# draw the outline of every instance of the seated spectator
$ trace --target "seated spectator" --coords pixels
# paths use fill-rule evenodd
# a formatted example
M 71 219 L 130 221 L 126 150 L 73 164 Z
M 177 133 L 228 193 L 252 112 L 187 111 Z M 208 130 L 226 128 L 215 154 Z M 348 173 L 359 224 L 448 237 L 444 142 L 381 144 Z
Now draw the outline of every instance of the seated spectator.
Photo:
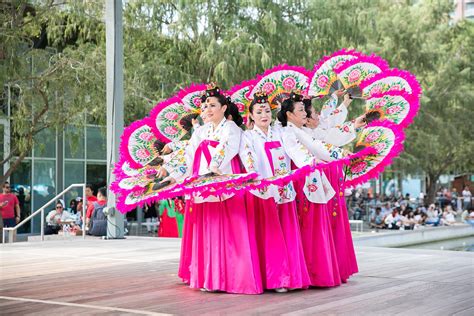
M 72 199 L 69 204 L 69 208 L 68 210 L 71 214 L 75 214 L 76 212 L 77 207 L 77 203 L 76 199 Z
M 471 209 L 467 209 L 462 212 L 461 217 L 461 221 L 464 223 L 469 224 L 473 226 L 474 226 L 474 207 L 469 208 Z
M 452 208 L 452 206 L 448 204 L 449 205 L 446 205 L 445 209 L 442 215 L 441 224 L 447 226 L 454 225 L 456 222 L 456 218 L 455 220 L 456 213 Z
M 435 204 L 431 204 L 428 209 L 427 212 L 427 219 L 425 220 L 425 224 L 429 226 L 438 226 L 440 222 L 440 215 L 437 209 L 436 208 Z
M 101 187 L 103 188 L 99 188 L 97 196 L 97 201 L 90 204 L 87 209 L 87 214 L 86 223 L 88 223 L 88 234 L 96 236 L 107 236 L 107 218 L 103 212 L 103 210 L 107 204 L 107 191 L 105 187 Z
M 415 222 L 414 229 L 416 229 L 420 227 L 418 226 L 424 225 L 427 216 L 426 215 L 422 210 L 423 208 L 421 207 L 419 207 L 415 210 L 414 215 L 414 224 Z
M 407 209 L 401 218 L 402 226 L 404 230 L 413 230 L 416 224 L 414 212 L 411 207 L 408 207 Z
M 82 226 L 82 214 L 83 202 L 81 197 L 76 197 L 75 201 L 77 202 L 76 210 L 75 214 L 73 214 L 75 217 L 75 224 L 79 226 Z
M 64 210 L 63 202 L 60 199 L 56 204 L 55 210 L 49 212 L 46 217 L 46 226 L 43 234 L 47 235 L 58 234 L 64 224 L 72 224 L 64 222 L 71 219 L 71 214 L 67 211 Z
M 381 212 L 381 207 L 377 207 L 375 210 L 375 212 L 372 216 L 370 222 L 370 226 L 374 228 L 384 228 L 384 218 Z
M 397 207 L 393 209 L 391 213 L 386 216 L 384 221 L 386 229 L 395 229 L 393 230 L 400 229 L 400 228 L 402 224 L 400 220 L 399 209 L 398 207 Z

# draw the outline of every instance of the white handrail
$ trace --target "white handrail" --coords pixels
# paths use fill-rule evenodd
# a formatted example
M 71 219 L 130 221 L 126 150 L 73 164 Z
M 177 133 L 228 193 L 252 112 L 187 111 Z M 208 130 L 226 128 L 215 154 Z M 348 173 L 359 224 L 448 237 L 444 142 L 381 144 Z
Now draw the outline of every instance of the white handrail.
M 82 221 L 82 229 L 83 239 L 85 239 L 85 232 L 86 210 L 87 198 L 85 192 L 86 188 L 86 184 L 71 184 L 71 185 L 53 198 L 39 209 L 30 215 L 14 227 L 3 228 L 2 238 L 2 242 L 5 243 L 5 235 L 7 230 L 9 234 L 8 243 L 13 243 L 13 236 L 15 231 L 28 221 L 39 213 L 41 213 L 41 241 L 44 241 L 44 211 L 48 206 L 54 202 L 60 197 L 61 197 L 72 188 L 82 187 L 83 191 L 83 198 Z

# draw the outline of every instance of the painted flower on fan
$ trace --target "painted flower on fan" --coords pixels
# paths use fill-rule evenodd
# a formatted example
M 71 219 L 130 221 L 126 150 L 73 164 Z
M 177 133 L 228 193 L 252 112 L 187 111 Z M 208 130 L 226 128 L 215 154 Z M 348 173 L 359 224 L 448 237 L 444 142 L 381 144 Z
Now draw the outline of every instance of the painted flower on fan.
M 140 159 L 145 159 L 149 158 L 151 154 L 150 155 L 150 151 L 144 148 L 142 148 L 136 151 L 136 156 Z
M 291 77 L 288 77 L 283 80 L 282 85 L 285 90 L 291 90 L 295 89 L 296 85 L 296 81 L 295 79 Z
M 309 192 L 313 192 L 317 191 L 318 188 L 319 187 L 313 184 L 309 184 L 308 187 Z
M 172 126 L 167 126 L 164 130 L 165 133 L 169 135 L 176 135 L 178 133 L 178 129 L 176 127 Z
M 378 109 L 384 107 L 386 105 L 387 101 L 385 98 L 383 98 L 379 100 L 374 106 L 375 109 Z
M 201 98 L 200 96 L 196 96 L 196 97 L 192 99 L 192 103 L 197 107 L 199 108 L 201 104 L 202 103 Z
M 389 107 L 386 111 L 387 114 L 392 115 L 390 114 L 395 114 L 401 111 L 401 107 L 397 105 L 396 105 Z
M 344 125 L 343 127 L 343 131 L 347 133 L 351 130 L 350 129 L 348 125 Z
M 367 135 L 368 136 L 364 139 L 368 142 L 372 142 L 379 138 L 381 134 L 377 131 L 374 131 Z
M 349 73 L 348 77 L 348 81 L 352 83 L 353 82 L 355 82 L 359 80 L 361 76 L 361 73 L 359 69 L 354 69 Z
M 372 95 L 376 94 L 381 93 L 383 92 L 382 87 L 379 83 L 378 85 L 374 85 L 370 91 L 371 96 Z
M 174 120 L 178 119 L 179 115 L 175 112 L 170 111 L 170 112 L 165 113 L 164 117 L 168 120 Z
M 321 88 L 325 88 L 329 81 L 329 80 L 328 76 L 324 75 L 322 75 L 318 77 L 317 82 L 317 86 Z
M 389 88 L 391 89 L 389 90 L 396 91 L 400 91 L 402 90 L 402 86 L 399 84 L 395 84 Z
M 378 153 L 380 153 L 386 148 L 386 144 L 384 143 L 380 143 L 376 144 L 372 147 L 376 149 Z
M 270 95 L 276 88 L 275 84 L 274 84 L 271 82 L 266 82 L 262 87 L 262 91 L 266 93 L 268 95 Z
M 238 107 L 239 112 L 243 112 L 245 109 L 245 108 L 244 104 L 243 104 L 239 102 L 234 104 Z
M 154 137 L 154 134 L 149 132 L 144 132 L 139 135 L 139 137 L 140 139 L 147 142 L 151 141 Z
M 357 174 L 362 172 L 366 169 L 367 165 L 368 164 L 364 161 L 359 161 L 351 165 L 351 171 L 353 174 Z
M 146 188 L 140 188 L 135 190 L 131 193 L 132 198 L 133 197 L 136 198 L 141 197 L 144 193 L 145 195 Z

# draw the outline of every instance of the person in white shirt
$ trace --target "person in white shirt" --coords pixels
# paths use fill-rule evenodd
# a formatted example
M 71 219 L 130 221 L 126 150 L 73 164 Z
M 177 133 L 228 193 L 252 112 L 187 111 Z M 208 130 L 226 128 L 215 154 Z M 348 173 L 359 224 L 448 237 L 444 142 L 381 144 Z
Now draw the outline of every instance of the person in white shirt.
M 256 232 L 263 283 L 265 289 L 274 289 L 278 292 L 284 292 L 288 289 L 305 288 L 310 285 L 310 281 L 305 260 L 296 210 L 295 200 L 296 192 L 292 181 L 286 185 L 282 186 L 271 185 L 262 189 L 252 190 L 248 197 L 254 205 L 257 224 L 259 228 Z M 250 120 L 254 122 L 252 130 L 245 131 L 242 137 L 240 156 L 247 172 L 256 172 L 263 178 L 287 175 L 291 169 L 291 160 L 285 150 L 281 136 L 281 130 L 270 125 L 272 120 L 271 109 L 266 94 L 260 92 L 255 94 L 249 108 Z M 296 155 L 302 156 L 308 155 L 308 151 L 302 150 Z
M 470 192 L 469 186 L 466 185 L 464 188 L 464 190 L 462 192 L 463 204 L 463 208 L 464 210 L 469 209 L 471 205 L 472 195 L 471 190 Z
M 55 209 L 49 212 L 46 217 L 46 226 L 44 232 L 45 235 L 57 234 L 62 228 L 64 224 L 72 225 L 73 219 L 72 215 L 68 211 L 64 210 L 64 204 L 59 200 L 56 204 Z M 65 222 L 69 220 L 72 222 Z
M 185 254 L 190 256 L 190 288 L 196 288 L 206 291 L 219 291 L 243 294 L 259 294 L 263 292 L 254 229 L 250 224 L 255 222 L 250 218 L 243 196 L 231 194 L 224 194 L 218 197 L 214 196 L 204 197 L 198 193 L 191 196 L 194 227 L 192 232 L 184 230 L 184 234 L 192 233 L 192 254 Z M 201 109 L 209 122 L 195 130 L 186 148 L 186 163 L 169 174 L 162 182 L 168 181 L 172 183 L 183 180 L 189 176 L 202 176 L 210 174 L 230 174 L 241 173 L 238 156 L 242 131 L 235 122 L 227 119 L 230 100 L 223 95 L 218 87 L 214 85 L 209 85 L 202 98 Z
M 307 265 L 311 280 L 311 286 L 330 287 L 340 285 L 341 281 L 333 239 L 331 225 L 326 203 L 334 196 L 335 192 L 325 175 L 316 170 L 300 181 L 295 181 L 295 187 L 297 192 L 298 210 L 300 216 L 302 240 Z M 341 148 L 314 139 L 302 129 L 307 122 L 307 116 L 303 102 L 303 97 L 297 93 L 291 93 L 290 97 L 282 103 L 278 118 L 282 125 L 282 139 L 285 150 L 297 168 L 302 168 L 323 161 L 332 161 L 343 157 Z M 307 150 L 308 154 L 303 156 L 298 153 L 302 150 Z

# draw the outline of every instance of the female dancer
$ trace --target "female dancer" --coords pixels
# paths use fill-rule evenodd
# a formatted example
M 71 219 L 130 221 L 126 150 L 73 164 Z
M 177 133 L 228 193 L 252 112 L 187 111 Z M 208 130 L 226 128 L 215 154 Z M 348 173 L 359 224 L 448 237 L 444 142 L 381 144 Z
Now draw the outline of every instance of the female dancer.
M 205 198 L 198 194 L 192 196 L 194 223 L 192 240 L 192 254 L 190 266 L 190 288 L 199 288 L 206 291 L 223 291 L 232 293 L 253 294 L 263 293 L 259 267 L 255 237 L 250 232 L 253 227 L 249 229 L 244 198 L 230 194 L 225 194 L 219 197 L 212 196 Z M 230 101 L 221 93 L 218 87 L 210 85 L 203 96 L 201 107 L 207 118 L 208 122 L 194 132 L 186 149 L 186 164 L 193 175 L 205 175 L 211 172 L 218 174 L 225 173 L 240 173 L 237 155 L 240 147 L 241 129 L 232 121 L 227 120 L 227 107 Z M 175 181 L 169 177 L 162 181 Z M 189 232 L 185 229 L 185 234 Z
M 339 164 L 336 164 L 326 167 L 322 170 L 326 175 L 334 189 L 337 190 L 336 194 L 327 204 L 327 210 L 331 219 L 332 232 L 339 270 L 342 282 L 345 283 L 350 276 L 358 272 L 357 262 L 353 245 L 344 193 L 344 181 L 342 166 Z M 319 126 L 319 117 L 314 108 L 310 102 L 305 102 L 305 108 L 307 115 L 308 121 L 304 130 L 307 134 L 315 139 L 322 140 L 338 146 L 342 146 L 347 144 L 354 140 L 356 136 L 355 130 L 366 125 L 364 119 L 364 115 L 359 117 L 353 121 L 344 123 L 340 126 L 334 126 L 335 122 L 323 128 Z M 338 117 L 344 121 L 348 113 L 342 114 L 340 111 L 339 114 L 330 113 L 328 117 Z M 344 97 L 343 105 L 347 106 L 351 101 L 346 93 Z
M 257 241 L 263 285 L 265 289 L 273 289 L 278 292 L 287 292 L 288 289 L 305 288 L 311 285 L 305 262 L 297 218 L 295 202 L 296 193 L 291 182 L 287 185 L 282 187 L 272 185 L 266 188 L 252 191 L 255 196 L 249 195 L 251 200 L 249 207 L 254 207 L 258 226 L 257 233 Z M 242 140 L 241 156 L 247 171 L 254 171 L 264 178 L 287 174 L 290 170 L 291 161 L 283 149 L 280 132 L 271 126 L 272 118 L 271 108 L 268 102 L 267 96 L 263 93 L 256 93 L 249 107 L 250 119 L 253 123 L 253 129 L 245 131 Z M 297 155 L 307 155 L 308 151 L 301 151 Z
M 312 286 L 330 287 L 339 285 L 341 281 L 336 256 L 332 234 L 331 224 L 325 204 L 335 193 L 324 174 L 316 171 L 307 176 L 304 181 L 297 181 L 297 199 L 301 202 L 297 205 L 300 216 L 302 239 L 306 262 L 310 277 Z M 307 134 L 301 129 L 307 123 L 307 117 L 301 95 L 293 92 L 288 99 L 283 102 L 278 117 L 283 126 L 282 137 L 284 147 L 297 167 L 301 168 L 317 159 L 317 161 L 330 161 L 335 159 L 342 158 L 342 149 L 315 139 L 308 143 Z M 306 160 L 299 155 L 294 154 L 296 147 L 309 150 L 312 161 Z

